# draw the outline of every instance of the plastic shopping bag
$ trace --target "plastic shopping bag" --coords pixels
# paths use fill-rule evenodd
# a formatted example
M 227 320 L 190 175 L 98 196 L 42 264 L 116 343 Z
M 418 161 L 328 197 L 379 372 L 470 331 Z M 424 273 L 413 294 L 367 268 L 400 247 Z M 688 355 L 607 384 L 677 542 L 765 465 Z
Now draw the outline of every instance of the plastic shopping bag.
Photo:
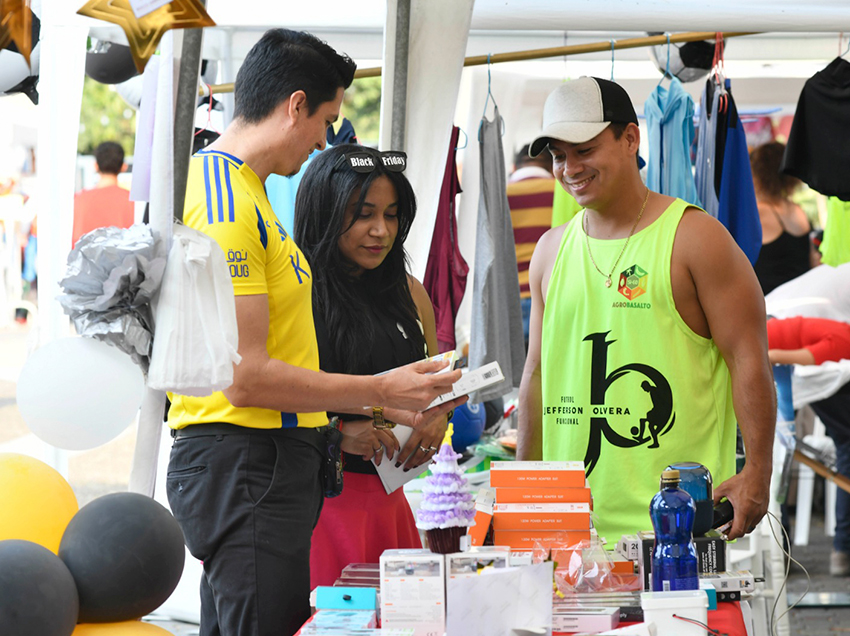
M 233 288 L 225 255 L 218 244 L 210 237 L 196 230 L 180 225 L 174 225 L 172 244 L 155 313 L 155 331 L 148 382 L 149 387 L 189 396 L 206 396 L 229 387 L 233 381 L 233 363 L 238 364 L 242 358 L 237 354 L 238 336 Z

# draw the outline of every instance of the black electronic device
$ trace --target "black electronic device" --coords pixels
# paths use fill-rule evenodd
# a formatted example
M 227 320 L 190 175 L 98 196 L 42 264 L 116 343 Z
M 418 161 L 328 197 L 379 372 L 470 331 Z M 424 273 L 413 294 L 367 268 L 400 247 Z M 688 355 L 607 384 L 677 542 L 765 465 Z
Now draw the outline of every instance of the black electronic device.
M 712 524 L 712 528 L 719 528 L 731 522 L 734 516 L 734 509 L 732 504 L 728 499 L 724 499 L 714 506 L 714 511 Z

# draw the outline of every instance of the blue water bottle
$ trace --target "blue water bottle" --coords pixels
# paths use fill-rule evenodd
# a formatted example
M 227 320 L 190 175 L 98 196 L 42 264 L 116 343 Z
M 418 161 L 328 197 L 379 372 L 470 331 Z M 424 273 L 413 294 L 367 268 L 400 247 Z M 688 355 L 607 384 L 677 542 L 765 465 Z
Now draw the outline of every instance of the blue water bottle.
M 696 506 L 691 496 L 685 491 L 678 487 L 680 475 L 678 470 L 664 470 L 661 477 L 661 489 L 652 499 L 649 510 L 655 536 L 651 568 L 651 591 L 694 590 L 699 588 L 697 555 L 692 537 L 692 531 L 696 510 Z

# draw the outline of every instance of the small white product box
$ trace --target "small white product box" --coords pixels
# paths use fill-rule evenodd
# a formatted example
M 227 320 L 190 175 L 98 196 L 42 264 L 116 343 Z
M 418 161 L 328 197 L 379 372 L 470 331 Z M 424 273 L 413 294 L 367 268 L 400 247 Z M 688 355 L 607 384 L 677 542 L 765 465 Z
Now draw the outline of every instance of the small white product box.
M 465 370 L 462 376 L 453 386 L 451 391 L 441 395 L 434 399 L 428 409 L 448 401 L 487 387 L 502 381 L 505 379 L 498 362 L 495 361 L 472 370 Z
M 648 592 L 641 593 L 641 606 L 644 612 L 644 623 L 654 623 L 658 634 L 676 634 L 676 636 L 705 636 L 706 632 L 708 605 L 708 596 L 704 590 L 690 590 L 686 591 Z
M 632 561 L 639 561 L 641 550 L 641 542 L 636 534 L 630 534 L 628 535 L 622 535 L 616 547 L 616 551 L 620 553 L 625 558 Z
M 619 607 L 589 607 L 585 608 L 576 608 L 564 613 L 552 613 L 552 631 L 557 632 L 578 632 L 595 633 L 616 628 L 619 624 Z
M 445 556 L 422 549 L 399 549 L 397 550 L 385 550 L 380 559 L 381 619 L 382 628 L 414 628 L 414 636 L 431 636 L 445 633 Z
M 511 551 L 510 556 L 509 563 L 511 567 L 520 567 L 533 564 L 533 551 Z
M 506 546 L 483 546 L 472 548 L 468 551 L 446 555 L 446 574 L 449 579 L 475 577 L 485 568 L 505 568 L 509 566 L 510 548 Z

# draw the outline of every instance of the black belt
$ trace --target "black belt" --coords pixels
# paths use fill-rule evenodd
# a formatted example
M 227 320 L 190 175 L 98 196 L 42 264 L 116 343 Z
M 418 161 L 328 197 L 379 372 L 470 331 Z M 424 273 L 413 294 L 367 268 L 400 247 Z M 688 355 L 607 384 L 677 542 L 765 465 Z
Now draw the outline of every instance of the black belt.
M 300 439 L 316 447 L 320 453 L 325 453 L 325 441 L 324 432 L 329 428 L 327 425 L 313 428 L 297 427 L 270 429 L 265 429 L 241 426 L 228 423 L 216 423 L 192 424 L 181 429 L 171 429 L 171 436 L 175 439 L 210 436 L 239 435 L 259 435 Z

